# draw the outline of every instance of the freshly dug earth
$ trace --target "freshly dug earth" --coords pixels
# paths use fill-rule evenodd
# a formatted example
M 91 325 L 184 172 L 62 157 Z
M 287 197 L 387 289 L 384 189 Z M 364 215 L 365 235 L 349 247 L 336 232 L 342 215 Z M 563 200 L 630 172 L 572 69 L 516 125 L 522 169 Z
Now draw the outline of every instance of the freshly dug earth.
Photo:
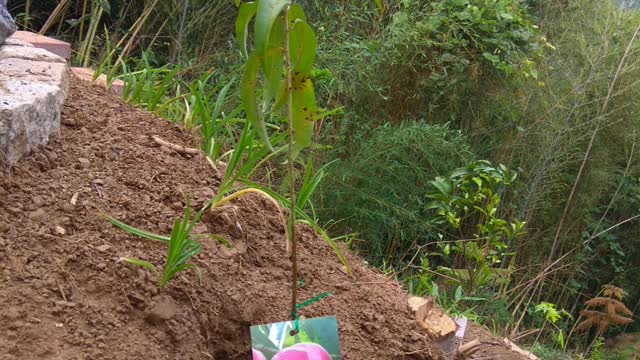
M 99 215 L 100 210 L 130 224 L 157 233 L 169 234 L 172 222 L 183 214 L 187 194 L 197 209 L 214 195 L 222 175 L 198 157 L 186 158 L 149 140 L 152 134 L 172 143 L 191 146 L 195 138 L 165 121 L 127 105 L 98 88 L 72 78 L 70 95 L 64 109 L 62 133 L 43 148 L 18 163 L 11 171 L 0 174 L 0 359 L 250 359 L 249 325 L 289 320 L 290 264 L 286 255 L 283 227 L 274 205 L 254 195 L 205 216 L 197 231 L 221 235 L 233 243 L 230 249 L 211 240 L 203 240 L 203 251 L 194 261 L 202 271 L 202 287 L 195 272 L 182 273 L 159 294 L 155 278 L 148 270 L 117 262 L 120 257 L 135 257 L 162 265 L 166 245 L 137 238 L 113 227 Z M 305 317 L 337 315 L 344 359 L 436 359 L 442 356 L 434 341 L 424 336 L 406 307 L 407 295 L 396 282 L 362 265 L 358 257 L 346 254 L 355 274 L 349 277 L 328 245 L 311 230 L 301 227 L 300 250 L 301 276 L 306 280 L 300 295 L 302 301 L 331 290 L 334 294 L 302 310 Z M 483 330 L 473 336 L 487 341 L 482 353 L 494 359 L 522 359 L 509 352 Z

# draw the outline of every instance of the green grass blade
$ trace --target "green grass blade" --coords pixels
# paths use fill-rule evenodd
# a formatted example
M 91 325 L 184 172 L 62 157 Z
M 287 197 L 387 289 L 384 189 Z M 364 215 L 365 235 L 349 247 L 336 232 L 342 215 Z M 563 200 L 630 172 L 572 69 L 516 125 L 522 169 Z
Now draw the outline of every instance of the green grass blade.
M 150 240 L 162 242 L 169 242 L 170 238 L 166 236 L 156 234 L 130 226 L 105 214 L 102 215 L 113 225 L 131 234 Z
M 149 262 L 143 260 L 132 258 L 126 258 L 122 257 L 117 261 L 119 262 L 123 261 L 134 265 L 146 268 L 150 270 L 155 273 L 159 272 L 158 271 L 157 267 L 152 264 Z

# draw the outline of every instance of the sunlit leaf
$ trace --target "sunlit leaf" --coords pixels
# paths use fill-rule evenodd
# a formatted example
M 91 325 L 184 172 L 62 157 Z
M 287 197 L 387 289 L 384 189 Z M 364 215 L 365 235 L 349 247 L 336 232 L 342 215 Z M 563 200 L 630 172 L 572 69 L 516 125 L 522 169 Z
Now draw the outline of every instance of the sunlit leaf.
M 374 0 L 374 1 L 376 4 L 381 14 L 383 14 L 384 10 L 383 4 L 382 0 Z
M 293 71 L 308 75 L 312 68 L 316 55 L 317 43 L 316 34 L 306 21 L 297 20 L 294 25 L 290 34 L 290 47 Z
M 293 24 L 294 20 L 299 20 L 306 21 L 306 16 L 300 4 L 294 4 L 290 6 L 289 10 L 289 14 L 290 24 Z
M 293 84 L 292 99 L 293 117 L 294 139 L 297 148 L 300 149 L 307 147 L 311 144 L 315 120 L 317 113 L 317 107 L 313 85 L 311 81 L 308 77 L 301 74 L 293 74 Z
M 277 95 L 283 83 L 284 46 L 285 40 L 285 26 L 283 17 L 278 17 L 277 21 L 274 23 L 270 37 L 264 54 L 263 69 L 267 80 L 265 90 L 265 98 L 269 101 Z
M 248 28 L 249 23 L 256 14 L 257 8 L 257 3 L 253 2 L 245 2 L 240 5 L 238 17 L 235 24 L 236 37 L 238 42 L 239 47 L 244 57 L 248 56 L 247 46 Z M 236 5 L 239 5 L 239 1 L 236 1 Z
M 260 0 L 258 4 L 255 26 L 255 38 L 254 40 L 256 53 L 261 56 L 264 55 L 266 47 L 269 42 L 269 40 L 273 26 L 278 17 L 286 5 L 290 4 L 291 0 Z
M 122 261 L 138 266 L 146 268 L 154 272 L 158 271 L 157 267 L 152 264 L 149 262 L 143 260 L 132 258 L 121 258 L 117 261 Z

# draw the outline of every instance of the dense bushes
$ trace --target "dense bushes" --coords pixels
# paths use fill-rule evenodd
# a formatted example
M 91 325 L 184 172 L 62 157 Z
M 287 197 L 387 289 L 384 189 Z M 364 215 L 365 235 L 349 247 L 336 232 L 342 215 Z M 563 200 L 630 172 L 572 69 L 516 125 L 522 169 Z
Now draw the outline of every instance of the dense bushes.
M 455 110 L 461 106 L 465 96 L 479 95 L 481 91 L 486 90 L 486 81 L 494 77 L 520 76 L 535 79 L 538 75 L 535 62 L 547 44 L 532 21 L 524 3 L 519 0 L 455 0 L 421 1 L 402 1 L 401 9 L 394 14 L 386 32 L 385 40 L 381 42 L 382 63 L 378 65 L 385 68 L 386 77 L 382 77 L 387 97 L 391 100 L 389 106 L 393 109 L 402 104 L 400 116 L 409 114 L 444 119 L 452 115 L 439 112 Z M 412 106 L 406 107 L 407 101 Z
M 428 182 L 441 175 L 446 176 L 454 169 L 465 164 L 475 157 L 460 132 L 452 130 L 447 126 L 429 125 L 423 122 L 411 122 L 398 127 L 387 125 L 374 130 L 369 139 L 364 139 L 357 144 L 347 158 L 329 167 L 324 181 L 321 185 L 317 202 L 319 214 L 323 219 L 337 219 L 339 231 L 359 233 L 357 247 L 375 264 L 399 265 L 402 260 L 406 261 L 410 251 L 418 246 L 437 238 L 437 230 L 430 224 L 426 206 L 428 199 L 425 193 L 432 187 Z

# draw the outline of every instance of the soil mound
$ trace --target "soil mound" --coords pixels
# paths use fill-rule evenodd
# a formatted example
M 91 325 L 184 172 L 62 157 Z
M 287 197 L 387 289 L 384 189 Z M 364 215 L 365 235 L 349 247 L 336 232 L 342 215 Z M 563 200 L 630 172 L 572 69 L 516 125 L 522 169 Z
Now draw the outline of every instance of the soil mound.
M 285 253 L 284 233 L 275 207 L 259 197 L 249 197 L 205 217 L 198 231 L 221 235 L 233 243 L 233 249 L 203 239 L 203 251 L 194 261 L 203 273 L 203 286 L 199 286 L 195 273 L 182 273 L 159 295 L 153 275 L 146 270 L 116 262 L 122 256 L 136 257 L 162 265 L 166 245 L 137 238 L 111 226 L 98 214 L 98 208 L 127 223 L 157 233 L 169 234 L 173 220 L 183 214 L 186 194 L 197 208 L 214 196 L 221 177 L 200 157 L 187 158 L 156 145 L 149 137 L 155 135 L 175 144 L 191 145 L 194 137 L 165 121 L 127 105 L 98 88 L 72 78 L 69 98 L 63 110 L 61 134 L 44 147 L 16 164 L 10 173 L 0 174 L 0 311 L 0 359 L 250 359 L 249 325 L 288 320 L 290 263 Z M 424 336 L 406 307 L 407 295 L 397 283 L 364 266 L 357 257 L 346 253 L 355 275 L 348 278 L 329 246 L 309 229 L 300 228 L 301 275 L 306 282 L 301 291 L 301 301 L 331 290 L 334 294 L 302 310 L 305 317 L 338 315 L 344 359 L 437 359 L 441 354 L 434 342 Z M 520 359 L 497 345 L 494 359 Z

